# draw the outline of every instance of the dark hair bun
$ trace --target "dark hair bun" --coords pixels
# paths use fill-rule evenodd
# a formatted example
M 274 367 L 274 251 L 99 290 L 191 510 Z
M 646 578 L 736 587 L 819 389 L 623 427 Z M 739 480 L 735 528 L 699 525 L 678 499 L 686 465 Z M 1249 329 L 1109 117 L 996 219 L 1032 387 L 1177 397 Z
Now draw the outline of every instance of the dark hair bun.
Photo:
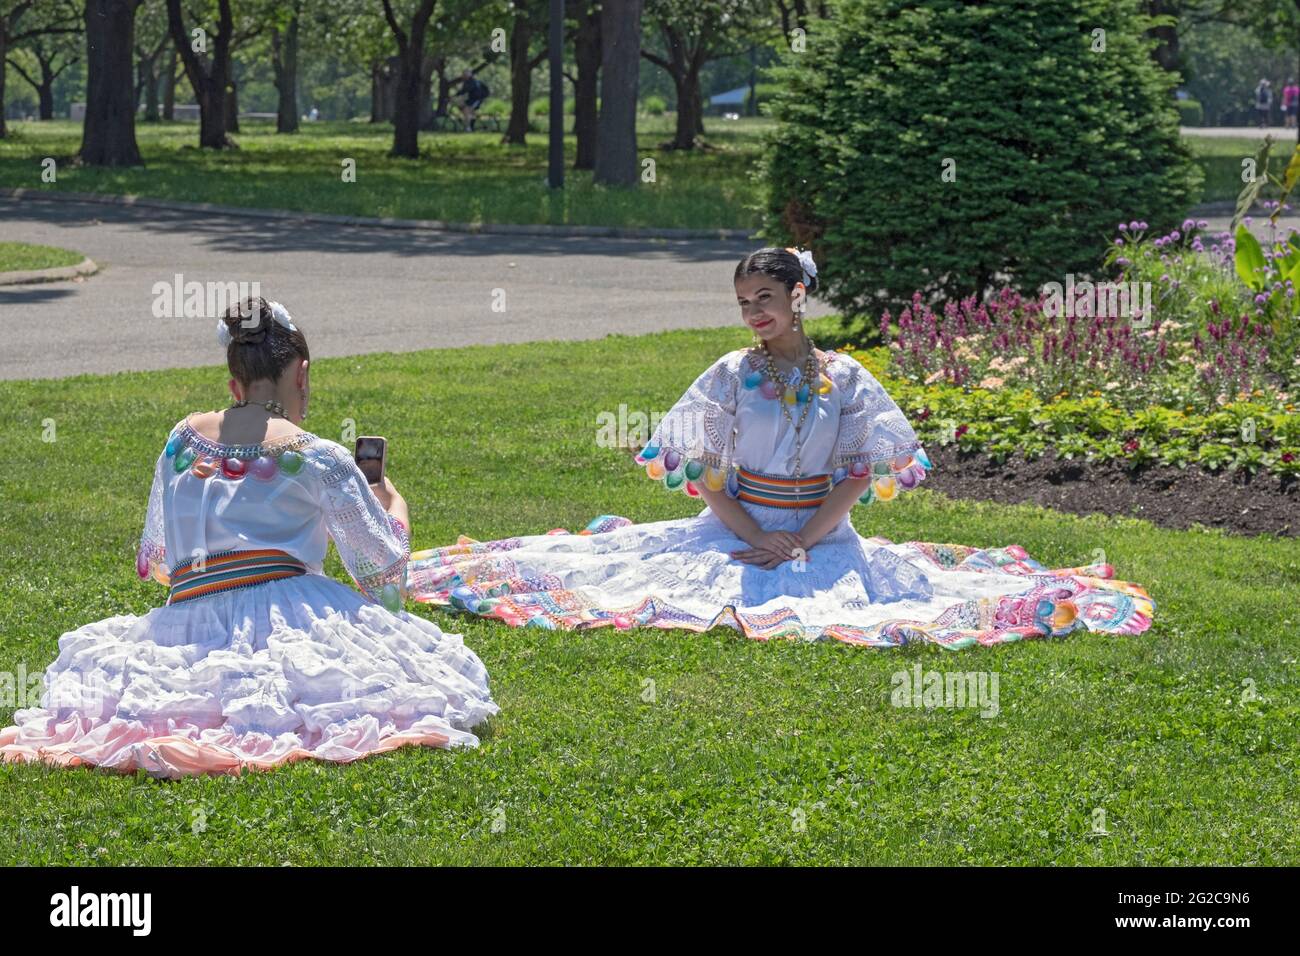
M 232 376 L 245 385 L 258 380 L 276 380 L 296 358 L 311 359 L 303 332 L 296 328 L 292 329 L 275 322 L 272 303 L 259 296 L 245 299 L 230 307 L 222 318 L 232 339 L 227 349 L 227 363 Z
M 243 300 L 229 308 L 223 317 L 234 344 L 247 345 L 255 345 L 264 342 L 271 330 L 273 319 L 270 303 L 260 297 L 252 297 Z

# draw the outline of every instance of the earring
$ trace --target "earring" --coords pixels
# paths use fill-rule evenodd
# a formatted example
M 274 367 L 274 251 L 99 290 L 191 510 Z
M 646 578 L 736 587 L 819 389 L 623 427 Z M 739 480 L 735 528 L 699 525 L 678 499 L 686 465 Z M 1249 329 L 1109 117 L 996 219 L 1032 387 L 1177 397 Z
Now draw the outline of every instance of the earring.
M 801 326 L 800 323 L 801 313 L 796 312 L 794 315 L 793 330 L 797 332 L 800 331 Z

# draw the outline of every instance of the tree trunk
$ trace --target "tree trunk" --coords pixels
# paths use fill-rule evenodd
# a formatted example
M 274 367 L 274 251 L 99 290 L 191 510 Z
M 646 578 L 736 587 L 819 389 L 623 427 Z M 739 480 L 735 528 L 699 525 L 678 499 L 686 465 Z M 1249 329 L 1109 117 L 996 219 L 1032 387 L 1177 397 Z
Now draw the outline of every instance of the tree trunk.
M 160 117 L 158 87 L 159 78 L 158 73 L 158 64 L 159 60 L 157 56 L 149 62 L 146 76 L 145 97 L 145 110 L 144 121 L 149 122 L 158 122 Z
M 444 118 L 448 112 L 452 82 L 446 73 L 446 58 L 440 58 L 441 64 L 437 69 L 438 88 L 435 115 Z
M 182 19 L 181 0 L 167 0 L 169 23 L 173 44 L 180 55 L 200 109 L 200 147 L 218 149 L 234 146 L 227 136 L 226 116 L 229 55 L 229 43 L 234 28 L 229 0 L 218 0 L 219 26 L 215 38 L 215 49 L 209 60 L 210 66 L 206 69 L 192 48 Z
M 41 121 L 48 121 L 53 119 L 53 101 L 52 86 L 55 79 L 43 70 L 42 81 L 38 88 L 39 112 L 38 116 Z
M 277 133 L 293 133 L 299 130 L 299 113 L 297 97 L 297 67 L 299 24 L 299 16 L 296 8 L 292 14 L 287 28 L 283 34 L 275 27 L 271 32 L 274 83 L 278 92 L 277 115 Z
M 1151 51 L 1153 59 L 1166 71 L 1175 72 L 1179 70 L 1180 49 L 1177 25 L 1162 25 L 1151 29 L 1148 34 L 1157 41 Z M 1146 7 L 1148 15 L 1160 16 L 1172 13 L 1179 14 L 1183 12 L 1177 9 L 1171 10 L 1169 0 L 1147 0 Z M 1181 5 L 1175 2 L 1175 8 Z
M 159 56 L 162 50 L 157 50 L 153 57 L 147 57 L 137 50 L 136 61 L 137 79 L 134 96 L 134 105 L 138 112 L 142 93 L 146 103 L 146 111 L 145 120 L 156 122 L 159 118 L 157 89 Z
M 443 57 L 432 57 L 427 55 L 422 58 L 420 80 L 419 128 L 423 130 L 433 130 L 434 111 L 432 85 L 434 76 Z
M 240 132 L 238 116 L 239 109 L 237 95 L 237 86 L 232 77 L 227 83 L 222 109 L 224 118 L 226 133 L 236 133 Z M 228 74 L 232 73 L 228 68 Z
M 600 46 L 599 13 L 589 5 L 582 12 L 574 42 L 577 73 L 575 85 L 575 113 L 574 128 L 576 143 L 575 169 L 594 169 L 597 151 L 598 107 L 598 87 L 601 50 Z
M 391 9 L 388 0 L 384 0 L 385 15 L 398 46 L 397 69 L 393 118 L 394 122 L 394 140 L 390 155 L 418 159 L 419 151 L 418 141 L 421 99 L 421 76 L 423 65 L 426 30 L 435 5 L 435 0 L 421 0 L 412 17 L 408 31 L 402 29 Z
M 420 94 L 420 51 L 416 49 L 400 56 L 395 87 L 393 109 L 394 139 L 391 155 L 418 159 L 419 151 L 418 143 Z
M 383 98 L 383 64 L 377 61 L 371 64 L 371 112 L 370 123 L 374 124 L 384 122 Z
M 140 100 L 144 89 L 146 73 L 145 66 L 145 59 L 137 54 L 135 61 L 136 78 L 133 90 L 133 107 L 138 112 L 140 104 Z
M 204 148 L 223 149 L 231 145 L 226 135 L 225 108 L 225 97 L 221 91 L 213 90 L 210 83 L 204 83 L 201 92 L 195 93 L 200 110 L 200 146 Z
M 509 47 L 511 78 L 511 111 L 508 126 L 501 142 L 508 145 L 525 146 L 529 122 L 528 112 L 531 96 L 531 66 L 529 56 L 532 34 L 532 26 L 525 12 L 514 19 L 509 40 Z
M 5 75 L 7 71 L 4 65 L 8 49 L 7 37 L 4 30 L 0 28 L 0 139 L 6 138 L 7 132 L 5 109 Z
M 177 55 L 174 46 L 169 53 L 165 75 L 163 79 L 164 84 L 163 93 L 163 107 L 162 116 L 165 121 L 174 121 L 175 89 L 176 79 Z
M 636 114 L 640 59 L 642 0 L 603 0 L 601 12 L 601 94 L 597 138 L 598 148 L 594 170 L 594 181 L 601 184 L 634 187 L 638 181 L 638 165 L 636 133 Z
M 85 13 L 87 52 L 87 88 L 86 111 L 80 157 L 86 164 L 104 166 L 143 166 L 135 134 L 134 91 L 132 53 L 134 49 L 134 17 L 139 0 L 86 0 Z
M 698 95 L 698 76 L 694 76 L 695 86 L 691 86 L 691 74 L 674 75 L 677 103 L 675 134 L 671 149 L 691 150 L 695 148 L 697 132 L 701 124 L 699 114 L 701 107 Z
M 659 26 L 664 38 L 668 59 L 663 59 L 652 55 L 648 57 L 667 72 L 673 80 L 676 100 L 676 117 L 674 138 L 667 148 L 671 149 L 690 150 L 696 148 L 696 137 L 703 132 L 703 105 L 699 76 L 701 68 L 706 60 L 706 43 L 703 37 L 699 38 L 693 50 L 689 48 L 684 34 L 672 24 L 660 21 Z

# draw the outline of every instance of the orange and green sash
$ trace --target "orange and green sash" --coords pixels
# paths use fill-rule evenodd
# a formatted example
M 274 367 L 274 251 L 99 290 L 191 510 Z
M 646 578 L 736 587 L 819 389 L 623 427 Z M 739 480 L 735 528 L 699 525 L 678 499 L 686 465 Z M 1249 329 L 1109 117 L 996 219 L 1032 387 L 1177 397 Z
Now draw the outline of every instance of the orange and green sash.
M 172 569 L 168 605 L 195 598 L 308 573 L 305 564 L 286 552 L 276 549 L 228 551 L 185 562 Z
M 738 492 L 737 499 L 771 507 L 796 508 L 815 508 L 823 502 L 831 490 L 832 484 L 830 475 L 805 476 L 800 478 L 768 476 L 738 468 L 737 473 Z

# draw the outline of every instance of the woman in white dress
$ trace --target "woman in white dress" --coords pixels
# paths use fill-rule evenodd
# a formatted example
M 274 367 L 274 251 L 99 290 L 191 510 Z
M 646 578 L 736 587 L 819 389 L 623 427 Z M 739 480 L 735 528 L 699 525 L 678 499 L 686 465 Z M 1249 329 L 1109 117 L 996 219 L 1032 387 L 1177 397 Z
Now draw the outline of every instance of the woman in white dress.
M 463 536 L 458 544 L 413 554 L 408 573 L 408 594 L 417 600 L 462 609 L 518 626 L 574 628 L 644 626 L 702 631 L 724 623 L 753 638 L 831 639 L 884 648 L 922 640 L 951 648 L 1065 634 L 1076 629 L 1138 634 L 1149 626 L 1154 606 L 1142 587 L 1115 580 L 1108 565 L 1048 570 L 1015 545 L 993 548 L 862 538 L 848 519 L 853 504 L 886 502 L 923 481 L 931 464 L 902 413 L 873 375 L 849 355 L 819 351 L 803 334 L 800 319 L 806 297 L 816 286 L 816 268 L 810 253 L 774 248 L 751 253 L 736 267 L 735 286 L 742 319 L 754 331 L 756 346 L 727 353 L 703 373 L 666 415 L 637 458 L 651 478 L 703 500 L 708 507 L 695 518 L 638 524 L 614 515 L 602 515 L 576 536 L 561 531 L 480 543 Z
M 390 482 L 371 487 L 346 449 L 297 427 L 307 411 L 309 357 L 306 340 L 280 305 L 256 298 L 234 306 L 218 324 L 218 338 L 226 348 L 235 405 L 225 411 L 192 415 L 176 424 L 158 458 L 137 561 L 137 573 L 169 587 L 168 603 L 141 617 L 120 614 L 62 635 L 57 659 L 46 669 L 40 706 L 16 711 L 11 727 L 0 730 L 0 758 L 65 766 L 90 765 L 163 777 L 262 770 L 307 757 L 341 763 L 408 744 L 442 747 L 478 745 L 470 729 L 495 712 L 484 666 L 460 638 L 402 610 L 402 588 L 409 550 L 407 505 Z M 331 538 L 361 593 L 322 575 L 322 563 Z

